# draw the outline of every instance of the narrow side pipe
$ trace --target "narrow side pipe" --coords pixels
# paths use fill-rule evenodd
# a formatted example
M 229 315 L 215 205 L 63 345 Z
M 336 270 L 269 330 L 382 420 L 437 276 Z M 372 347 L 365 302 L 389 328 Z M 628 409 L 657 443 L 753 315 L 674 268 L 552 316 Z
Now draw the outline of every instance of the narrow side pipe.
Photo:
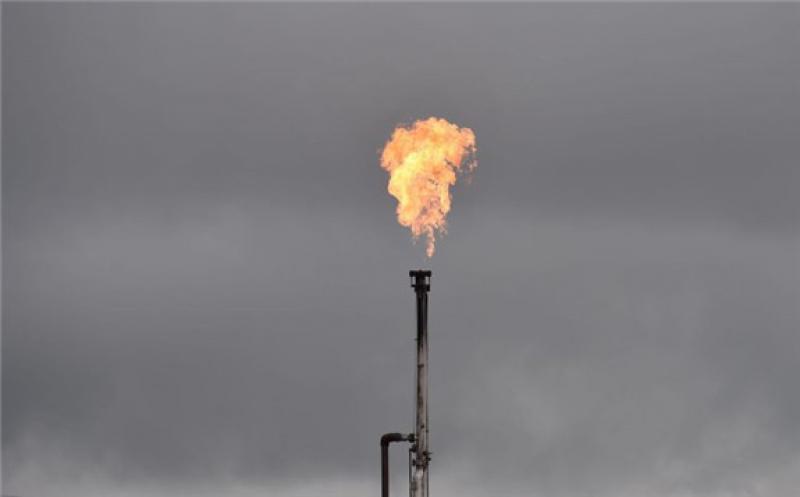
M 381 497 L 389 497 L 389 443 L 405 441 L 413 442 L 415 436 L 411 434 L 391 433 L 386 433 L 380 437 L 381 459 Z

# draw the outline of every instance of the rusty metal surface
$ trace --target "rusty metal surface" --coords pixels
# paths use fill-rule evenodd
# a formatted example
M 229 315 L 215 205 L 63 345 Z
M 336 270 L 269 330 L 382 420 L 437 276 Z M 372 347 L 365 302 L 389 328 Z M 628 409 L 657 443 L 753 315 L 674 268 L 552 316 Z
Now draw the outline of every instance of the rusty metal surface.
M 430 458 L 430 453 L 428 444 L 429 434 L 428 411 L 428 330 L 427 326 L 428 308 L 428 293 L 430 289 L 430 278 L 432 274 L 430 270 L 413 270 L 409 273 L 412 280 L 410 285 L 415 289 L 416 299 L 417 333 L 416 338 L 417 347 L 415 431 L 415 443 L 413 449 L 412 463 L 413 467 L 410 488 L 411 497 L 428 497 L 428 469 Z

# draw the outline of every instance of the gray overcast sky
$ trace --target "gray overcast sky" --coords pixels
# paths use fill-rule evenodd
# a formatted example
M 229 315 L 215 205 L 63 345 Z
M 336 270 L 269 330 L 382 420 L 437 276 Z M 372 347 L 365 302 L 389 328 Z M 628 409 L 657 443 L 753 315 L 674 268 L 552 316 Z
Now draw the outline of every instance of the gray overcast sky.
M 378 493 L 378 436 L 412 427 L 413 299 L 406 270 L 428 264 L 434 271 L 431 299 L 432 495 L 444 497 L 736 497 L 789 497 L 800 487 L 800 160 L 800 4 L 737 5 L 633 4 L 444 5 L 114 4 L 3 3 L 3 303 L 2 392 L 4 494 L 25 497 L 210 496 L 367 497 Z M 430 263 L 397 222 L 377 155 L 396 123 L 438 115 L 476 131 L 479 166 L 470 185 L 457 186 L 447 234 Z M 403 492 L 404 453 L 395 452 L 397 491 Z

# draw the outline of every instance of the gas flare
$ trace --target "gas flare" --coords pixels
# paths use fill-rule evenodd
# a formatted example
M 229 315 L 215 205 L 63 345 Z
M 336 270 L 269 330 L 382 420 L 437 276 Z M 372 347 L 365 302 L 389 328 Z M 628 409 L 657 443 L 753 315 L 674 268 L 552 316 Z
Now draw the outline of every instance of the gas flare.
M 397 217 L 400 224 L 410 228 L 414 240 L 425 234 L 427 247 L 426 252 L 428 257 L 434 255 L 436 236 L 446 232 L 446 217 L 451 207 L 450 187 L 455 184 L 460 173 L 471 172 L 477 165 L 475 158 L 475 135 L 470 128 L 462 128 L 441 118 L 431 117 L 424 120 L 419 120 L 408 126 L 398 126 L 385 146 L 381 156 L 381 165 L 389 174 L 388 192 L 398 200 Z

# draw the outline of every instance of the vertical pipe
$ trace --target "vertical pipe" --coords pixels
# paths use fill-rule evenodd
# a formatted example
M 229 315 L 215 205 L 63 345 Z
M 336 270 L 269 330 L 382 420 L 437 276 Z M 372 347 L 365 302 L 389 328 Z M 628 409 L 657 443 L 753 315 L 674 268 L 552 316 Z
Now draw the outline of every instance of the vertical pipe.
M 380 438 L 381 460 L 381 497 L 389 497 L 389 491 L 390 487 L 389 483 L 389 445 L 394 442 L 407 441 L 413 441 L 413 435 L 407 435 L 399 433 L 386 433 Z
M 429 433 L 428 418 L 428 334 L 427 325 L 428 303 L 428 293 L 430 289 L 431 270 L 416 270 L 409 273 L 412 279 L 411 286 L 415 289 L 416 299 L 417 333 L 416 339 L 417 345 L 415 439 L 413 463 L 413 471 L 411 485 L 411 497 L 427 497 L 428 491 L 428 468 L 429 458 L 428 437 Z
M 381 497 L 389 497 L 389 450 L 388 443 L 383 443 L 382 440 L 381 447 Z

